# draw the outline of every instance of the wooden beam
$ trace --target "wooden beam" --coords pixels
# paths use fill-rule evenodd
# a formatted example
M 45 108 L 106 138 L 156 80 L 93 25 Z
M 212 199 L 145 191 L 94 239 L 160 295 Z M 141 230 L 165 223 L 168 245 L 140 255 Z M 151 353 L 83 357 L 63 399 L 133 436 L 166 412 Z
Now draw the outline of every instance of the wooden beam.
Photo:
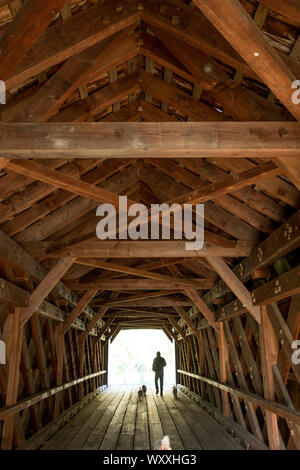
M 203 183 L 198 189 L 170 201 L 169 204 L 176 203 L 183 204 L 187 203 L 196 204 L 204 203 L 209 201 L 257 182 L 261 179 L 269 178 L 281 172 L 273 162 L 267 162 L 254 168 L 241 173 L 236 177 L 229 176 L 218 182 L 209 184 L 203 188 Z
M 245 76 L 258 80 L 258 76 L 241 57 L 230 45 L 224 38 L 221 32 L 206 20 L 205 16 L 199 11 L 189 5 L 184 5 L 178 0 L 169 0 L 167 9 L 164 13 L 159 10 L 160 4 L 158 0 L 147 4 L 144 9 L 143 16 L 144 21 L 151 27 L 156 27 L 185 42 L 191 46 L 196 48 L 217 59 L 222 63 L 230 66 L 243 72 Z M 293 71 L 298 77 L 299 65 L 296 60 L 292 60 L 284 53 L 280 53 L 281 58 Z M 169 20 L 174 15 L 179 19 L 176 24 Z
M 7 206 L 5 210 L 1 211 L 1 222 L 6 221 L 2 226 L 3 231 L 9 236 L 14 237 L 15 242 L 21 241 L 21 234 L 25 236 L 29 228 L 33 229 L 35 223 L 48 216 L 56 210 L 63 206 L 66 207 L 67 203 L 76 198 L 75 194 L 62 190 L 58 191 L 51 185 L 39 182 L 35 184 L 35 191 L 32 191 L 32 185 L 26 187 L 22 193 L 23 197 L 17 201 L 14 196 L 7 200 Z M 60 171 L 76 178 L 86 180 L 86 171 L 89 175 L 95 174 L 97 162 L 94 159 L 86 160 L 87 166 L 83 165 L 76 159 L 62 167 Z M 38 200 L 39 204 L 33 204 Z M 20 174 L 14 176 L 20 176 L 23 178 Z
M 34 281 L 40 282 L 45 278 L 48 273 L 47 269 L 35 259 L 13 240 L 7 236 L 4 232 L 0 230 L 0 260 L 9 266 L 30 273 Z M 56 285 L 53 289 L 53 293 L 59 298 L 65 299 L 71 306 L 76 305 L 78 301 L 78 297 L 72 292 L 60 281 Z M 43 302 L 39 307 L 39 310 L 42 315 L 49 317 L 49 315 L 58 319 L 59 317 L 63 321 L 62 311 L 53 305 L 47 302 Z M 92 317 L 94 312 L 88 307 L 83 311 L 88 317 Z
M 235 239 L 246 240 L 250 240 L 256 243 L 258 238 L 258 231 L 253 227 L 241 220 L 241 218 L 230 213 L 228 208 L 225 209 L 212 202 L 205 203 L 205 219 L 213 225 L 217 227 Z M 185 174 L 187 181 L 189 181 L 187 174 L 182 168 L 176 173 L 176 181 L 173 177 L 169 177 L 151 166 L 147 166 L 141 173 L 143 181 L 151 188 L 153 192 L 162 202 L 166 202 L 173 198 L 177 198 L 179 195 L 187 193 L 186 183 L 183 182 L 179 183 L 181 172 Z M 229 247 L 233 240 L 204 229 L 204 239 L 217 245 Z M 235 201 L 228 201 L 229 196 L 223 196 L 223 200 L 226 200 L 236 207 Z M 198 178 L 195 187 L 199 187 L 199 180 Z M 153 159 L 152 162 L 157 160 L 162 161 L 162 159 Z
M 178 343 L 178 339 L 176 335 L 172 330 L 168 321 L 162 321 L 163 329 L 165 328 L 166 330 L 169 334 L 174 340 L 177 344 Z
M 181 241 L 118 241 L 99 241 L 91 241 L 88 245 L 84 245 L 77 248 L 63 249 L 64 256 L 70 256 L 78 258 L 160 258 L 177 258 L 180 256 L 187 258 L 211 256 L 236 257 L 248 256 L 251 250 L 251 243 L 240 241 L 236 242 L 236 246 L 232 248 L 226 248 L 206 243 L 201 250 L 185 250 L 185 242 Z M 59 251 L 46 255 L 51 258 L 60 258 L 63 254 Z
M 63 378 L 63 371 L 64 353 L 63 355 L 64 349 L 64 325 L 58 324 L 55 330 L 54 339 L 56 355 L 56 385 L 59 386 L 62 384 Z M 54 410 L 53 415 L 55 420 L 60 413 L 61 397 L 61 391 L 55 395 Z
M 93 200 L 101 203 L 106 202 L 110 202 L 116 205 L 119 203 L 119 196 L 115 194 L 95 186 L 86 182 L 77 180 L 56 170 L 52 170 L 44 166 L 29 160 L 12 160 L 6 165 L 10 170 L 18 173 L 25 174 L 30 177 L 63 189 Z M 132 201 L 128 200 L 129 205 L 134 202 Z
M 107 336 L 105 343 L 111 338 L 111 344 L 114 341 L 121 330 L 123 328 L 119 325 L 116 325 L 116 326 L 112 328 L 110 333 Z
M 51 67 L 61 63 L 73 56 L 75 56 L 84 50 L 125 28 L 138 22 L 141 18 L 142 11 L 138 10 L 136 2 L 132 0 L 119 0 L 123 7 L 122 10 L 117 12 L 112 4 L 108 5 L 96 4 L 89 8 L 85 9 L 62 22 L 57 22 L 46 30 L 37 43 L 31 48 L 30 52 L 8 77 L 7 82 L 8 89 L 16 87 L 25 82 L 33 76 Z M 60 38 L 59 42 L 56 38 Z
M 57 113 L 60 108 L 78 87 L 87 83 L 91 74 L 99 68 L 99 64 L 111 55 L 113 49 L 118 47 L 128 31 L 129 30 L 125 29 L 109 37 L 76 55 L 72 57 L 49 79 L 14 117 L 14 122 L 45 122 L 52 116 Z
M 16 66 L 31 48 L 58 13 L 67 0 L 50 0 L 45 4 L 42 5 L 41 0 L 26 0 L 16 15 L 7 27 L 1 37 L 0 42 L 1 57 L 0 70 L 0 76 L 2 80 L 6 80 L 11 72 L 13 72 Z
M 153 105 L 146 102 L 146 101 L 142 100 L 140 101 L 141 117 L 147 122 L 179 122 L 176 118 Z
M 189 288 L 184 291 L 187 296 L 194 302 L 198 309 L 201 313 L 208 321 L 213 328 L 217 331 L 219 330 L 219 325 L 215 323 L 215 321 L 213 313 L 209 308 L 203 301 L 199 295 L 198 294 L 197 290 L 193 288 Z M 175 266 L 168 266 L 168 270 L 174 275 L 182 277 L 182 274 L 180 270 Z M 184 310 L 181 307 L 180 310 Z
M 242 282 L 237 278 L 233 272 L 225 262 L 222 258 L 206 257 L 207 260 L 223 280 L 242 303 L 259 324 L 261 322 L 261 318 L 260 311 L 259 307 L 254 306 L 249 292 Z
M 290 305 L 286 322 L 288 327 L 289 328 L 293 338 L 298 338 L 300 333 L 300 295 L 296 295 L 291 298 Z M 278 368 L 283 378 L 284 383 L 287 383 L 291 364 L 291 357 L 287 357 L 284 351 L 282 345 L 281 348 L 278 359 Z
M 254 93 L 236 84 L 217 62 L 212 58 L 195 48 L 190 46 L 181 40 L 177 39 L 173 36 L 159 29 L 154 28 L 153 32 L 172 53 L 186 68 L 196 78 L 197 82 L 215 101 L 221 105 L 224 113 L 229 116 L 238 121 L 248 121 L 252 120 L 259 121 L 276 121 L 287 120 L 288 116 L 287 111 L 285 116 L 277 106 Z
M 300 292 L 300 284 L 299 267 L 295 268 L 251 291 L 250 295 L 255 306 L 269 305 L 280 300 L 296 295 Z M 247 310 L 245 305 L 239 300 L 235 300 L 219 308 L 215 313 L 216 322 L 246 313 Z
M 167 329 L 165 325 L 163 325 L 160 327 L 172 344 L 173 340 L 169 330 Z
M 287 17 L 300 23 L 300 9 L 299 4 L 297 0 L 260 0 L 260 4 L 261 3 L 267 6 L 272 9 L 276 12 L 280 13 L 283 16 L 287 16 Z
M 261 309 L 261 317 L 262 321 L 259 327 L 259 335 L 260 353 L 262 365 L 262 371 L 264 391 L 264 398 L 271 401 L 275 401 L 275 389 L 272 365 L 277 364 L 278 350 L 278 344 L 276 340 L 270 319 L 268 318 L 267 307 L 264 305 Z M 269 444 L 270 449 L 275 450 L 280 450 L 280 443 L 277 415 L 266 410 L 266 421 Z
M 1 157 L 0 160 L 0 171 L 4 169 L 6 165 L 9 161 L 8 159 Z
M 38 221 L 35 218 L 28 226 L 15 236 L 15 242 L 22 242 L 23 246 L 25 241 L 34 241 L 46 238 L 63 229 L 71 222 L 75 224 L 77 220 L 97 207 L 99 203 L 95 201 L 88 200 L 81 198 L 76 198 L 76 193 L 64 192 L 57 195 L 60 204 L 61 200 L 59 196 L 63 196 L 62 201 L 71 201 L 66 204 L 59 205 L 55 210 L 47 210 L 47 215 L 38 211 L 37 217 Z M 93 185 L 98 185 L 113 192 L 118 191 L 126 193 L 135 180 L 136 174 L 136 169 L 131 166 L 124 168 L 132 161 L 118 160 L 110 160 L 100 166 L 86 175 L 81 177 L 81 180 Z M 45 210 L 44 204 L 40 203 L 37 207 Z M 78 166 L 78 159 L 72 164 Z M 26 201 L 30 204 L 30 195 Z M 69 235 L 69 239 L 73 239 L 74 235 Z M 64 195 L 68 197 L 68 199 L 64 199 Z M 51 185 L 52 190 L 56 188 Z M 45 204 L 49 201 L 46 198 Z M 55 202 L 58 201 L 54 196 Z M 14 220 L 19 219 L 16 216 Z M 43 235 L 41 238 L 41 231 Z
M 179 373 L 193 377 L 211 385 L 235 395 L 240 398 L 264 409 L 274 413 L 281 417 L 294 423 L 299 424 L 300 422 L 300 412 L 292 410 L 286 406 L 280 404 L 263 398 L 250 392 L 244 391 L 237 388 L 233 386 L 226 385 L 211 379 L 184 371 L 185 370 L 178 370 Z
M 234 273 L 242 282 L 250 278 L 252 272 L 256 269 L 264 268 L 269 266 L 276 260 L 281 258 L 300 246 L 300 232 L 298 229 L 300 225 L 300 211 L 297 211 L 287 222 L 283 224 L 261 243 L 252 250 L 251 254 L 236 266 L 232 269 Z M 222 279 L 216 283 L 216 284 L 204 297 L 205 302 L 209 304 L 213 302 L 216 298 L 224 296 L 224 294 L 228 292 L 228 287 Z
M 71 326 L 73 322 L 77 319 L 84 309 L 98 292 L 98 289 L 91 289 L 86 292 L 75 307 L 73 309 L 67 317 L 64 326 L 63 330 L 63 334 L 65 334 Z
M 225 385 L 227 381 L 227 375 L 226 364 L 228 361 L 228 350 L 225 336 L 224 331 L 224 324 L 220 322 L 219 335 L 219 357 L 220 377 L 220 381 Z M 229 404 L 228 393 L 222 389 L 222 402 L 223 412 L 225 416 L 229 416 L 230 405 Z
M 273 327 L 277 337 L 280 343 L 287 358 L 291 358 L 294 351 L 291 346 L 294 340 L 294 338 L 291 332 L 289 327 L 286 323 L 276 303 L 274 302 L 269 306 L 267 307 L 267 311 L 268 317 Z M 298 383 L 300 383 L 300 365 L 295 363 L 291 362 L 291 367 Z
M 247 392 L 249 391 L 249 386 L 245 376 L 243 367 L 242 362 L 242 356 L 240 360 L 239 352 L 236 346 L 235 340 L 230 328 L 229 323 L 224 321 L 223 323 L 224 327 L 224 333 L 227 341 L 228 349 L 231 359 L 239 388 Z M 257 438 L 263 441 L 263 436 L 253 404 L 251 402 L 247 404 L 247 408 L 245 417 L 249 422 L 252 432 Z M 228 367 L 228 371 L 232 371 L 230 367 Z
M 89 333 L 94 327 L 102 318 L 105 314 L 109 308 L 109 306 L 102 306 L 104 307 L 100 307 L 100 308 L 98 311 L 86 326 L 86 331 L 80 334 L 80 341 L 82 341 L 87 337 Z
M 168 315 L 167 318 L 169 321 L 171 323 L 181 336 L 183 340 L 187 342 L 188 341 L 183 329 L 181 328 L 177 322 L 173 317 L 174 316 Z
M 177 306 L 178 307 L 174 307 L 174 308 L 186 324 L 196 336 L 198 335 L 198 331 L 193 321 L 190 317 L 189 315 L 183 307 Z
M 172 278 L 172 277 L 153 272 L 147 271 L 143 269 L 138 269 L 110 262 L 100 261 L 96 259 L 77 258 L 76 263 L 90 266 L 110 271 L 116 272 L 123 273 L 144 278 L 164 281 L 169 282 L 173 281 L 189 287 L 193 287 L 197 289 L 203 289 L 203 284 L 206 286 L 210 284 L 213 286 L 214 282 L 213 280 L 203 279 L 199 278 L 199 280 L 191 280 L 182 278 Z
M 121 278 L 119 279 L 106 279 L 88 282 L 72 281 L 68 281 L 68 286 L 71 286 L 73 290 L 79 290 L 96 289 L 104 291 L 108 290 L 111 291 L 118 291 L 123 290 L 127 291 L 140 289 L 141 290 L 162 290 L 164 289 L 169 290 L 174 288 L 178 290 L 182 290 L 186 288 L 186 283 L 181 280 L 172 279 L 168 280 L 146 279 L 141 279 Z M 212 284 L 211 281 L 193 279 L 187 280 L 185 281 L 190 281 L 189 286 L 192 282 L 193 285 L 197 284 L 197 289 L 206 289 Z
M 141 32 L 141 38 L 143 42 L 141 46 L 141 53 L 145 56 L 153 59 L 155 63 L 159 64 L 166 69 L 176 74 L 180 76 L 190 82 L 194 83 L 197 81 L 193 75 L 186 70 L 175 56 L 171 54 L 169 50 L 155 37 L 145 32 Z M 165 117 L 167 114 L 165 111 Z
M 176 316 L 177 315 L 172 313 L 171 315 L 169 311 L 162 312 L 161 310 L 159 313 L 154 311 L 148 310 L 150 311 L 144 310 L 135 309 L 133 310 L 123 310 L 115 309 L 114 312 L 117 316 L 119 318 L 130 317 L 130 318 L 134 317 L 139 318 L 147 318 L 150 320 L 154 319 L 161 318 L 165 319 L 170 316 L 170 317 L 175 318 Z
M 300 293 L 300 268 L 299 266 L 289 271 L 269 282 L 255 289 L 251 294 L 254 305 L 264 305 L 272 303 Z
M 101 119 L 101 122 L 140 122 L 140 119 L 141 115 L 139 109 L 139 103 L 138 101 L 134 101 L 128 105 L 123 107 L 118 111 L 117 112 L 108 114 L 107 116 Z
M 292 84 L 297 78 L 282 59 L 276 51 L 267 41 L 260 30 L 247 13 L 238 0 L 204 0 L 196 0 L 195 3 L 198 7 L 215 27 L 233 47 L 236 51 L 257 74 L 290 112 L 299 122 L 300 118 L 300 110 L 298 105 L 292 102 Z M 295 158 L 284 159 L 281 155 L 278 159 L 284 172 L 295 185 L 300 190 L 300 166 L 299 159 Z M 250 41 L 251 47 L 248 46 Z
M 214 200 L 214 202 L 219 208 L 219 212 L 223 209 L 227 211 L 240 219 L 239 226 L 245 226 L 254 238 L 256 234 L 254 230 L 249 229 L 249 225 L 262 232 L 270 233 L 274 230 L 274 226 L 273 222 L 261 213 L 265 213 L 270 206 L 270 201 L 276 212 L 278 207 L 268 197 L 263 195 L 254 189 L 245 187 L 225 195 L 224 193 L 218 197 L 213 197 L 213 191 L 210 193 Z M 162 159 L 147 159 L 147 163 L 151 164 L 171 178 L 176 180 L 176 188 L 173 183 L 175 191 L 178 186 L 178 193 L 187 193 L 186 189 L 181 185 L 187 186 L 193 190 L 199 188 L 199 182 L 202 182 L 202 189 L 204 191 L 199 193 L 205 196 L 204 186 L 208 189 L 209 184 L 207 180 L 211 183 L 225 183 L 228 176 L 226 172 L 206 161 L 199 164 L 196 160 L 186 159 L 180 165 L 170 160 Z M 150 176 L 154 177 L 155 171 L 148 166 L 146 178 L 149 184 Z M 205 239 L 214 243 L 213 234 L 205 230 Z M 219 239 L 219 242 L 215 241 L 216 244 L 226 246 L 226 239 Z M 244 203 L 250 200 L 254 202 L 250 207 Z M 245 185 L 247 179 L 250 175 L 243 172 L 245 179 Z M 259 199 L 261 200 L 259 205 L 254 203 Z M 206 203 L 205 209 L 206 217 L 208 212 Z M 226 216 L 227 224 L 229 223 L 228 215 Z M 221 228 L 226 231 L 226 225 Z M 160 181 L 161 188 L 164 181 Z M 265 180 L 260 179 L 260 184 Z M 273 218 L 273 213 L 269 216 Z M 211 210 L 212 215 L 215 211 Z M 199 181 L 199 175 L 202 180 Z M 245 221 L 248 225 L 244 225 Z M 236 227 L 237 224 L 232 224 Z
M 158 297 L 162 297 L 170 294 L 174 292 L 175 291 L 160 291 L 156 292 L 146 293 L 131 295 L 123 299 L 109 300 L 103 302 L 102 305 L 114 306 L 121 306 L 125 303 L 124 307 L 128 307 L 128 308 L 132 305 L 132 301 L 134 304 L 136 300 L 137 301 L 145 299 L 152 299 Z M 130 303 L 127 306 L 126 303 Z
M 42 303 L 58 282 L 73 263 L 74 260 L 71 258 L 63 258 L 57 262 L 57 263 L 49 272 L 34 291 L 30 296 L 29 301 L 29 307 L 22 309 L 21 321 L 23 325 L 29 319 L 34 312 L 37 307 Z
M 115 82 L 102 88 L 90 95 L 85 99 L 71 104 L 50 118 L 50 122 L 83 122 L 89 117 L 94 116 L 104 111 L 114 103 L 123 100 L 131 94 L 135 94 L 140 88 L 138 82 L 139 72 L 134 72 L 128 76 L 119 79 Z
M 29 300 L 29 293 L 15 285 L 9 282 L 4 279 L 0 278 L 0 302 L 7 304 L 14 307 L 24 307 L 28 306 Z
M 197 121 L 227 121 L 229 118 L 218 112 L 213 108 L 182 91 L 177 86 L 166 83 L 159 78 L 153 76 L 152 74 L 141 69 L 140 72 L 140 85 L 143 91 L 151 96 L 152 95 L 157 99 L 179 110 L 183 115 L 187 115 Z M 149 110 L 149 101 L 148 104 L 148 108 L 144 108 Z M 168 121 L 172 121 L 172 119 L 168 119 Z
M 127 304 L 125 303 L 117 303 L 112 306 L 117 308 L 124 307 L 130 308 L 137 307 L 157 307 L 180 306 L 185 306 L 190 307 L 194 305 L 191 300 L 185 300 L 169 297 L 164 298 L 162 297 L 158 299 L 153 298 L 149 299 L 144 299 L 133 301 Z M 168 291 L 157 291 L 160 292 L 164 292 L 168 293 Z
M 57 158 L 57 156 L 89 158 L 130 157 L 144 158 L 148 157 L 161 158 L 177 156 L 181 158 L 192 157 L 221 158 L 226 157 L 243 158 L 248 157 L 277 158 L 280 153 L 282 160 L 292 156 L 299 158 L 300 146 L 300 128 L 297 122 L 268 122 L 264 123 L 256 122 L 217 122 L 141 123 L 103 123 L 42 123 L 34 124 L 0 123 L 1 150 L 7 157 L 32 158 Z M 14 164 L 9 161 L 8 165 Z
M 115 328 L 117 329 L 114 329 L 111 335 L 111 342 L 110 340 L 111 344 L 116 338 L 122 329 L 123 329 L 121 325 L 119 325 Z M 109 334 L 110 336 L 110 333 Z
M 102 370 L 73 380 L 69 382 L 64 383 L 59 386 L 55 386 L 29 397 L 27 397 L 14 404 L 0 409 L 0 420 L 6 419 L 6 418 L 15 413 L 17 413 L 27 408 L 60 392 L 81 383 L 85 381 L 106 373 L 106 371 Z
M 112 324 L 115 320 L 116 319 L 116 315 L 110 315 L 108 318 L 108 319 L 103 326 L 100 331 L 97 338 L 97 341 L 101 341 L 101 337 Z
M 7 349 L 8 365 L 8 374 L 5 405 L 7 407 L 13 406 L 17 402 L 19 385 L 20 368 L 23 334 L 23 325 L 21 319 L 21 310 L 17 307 L 14 313 L 10 313 L 8 319 Z M 15 414 L 11 414 L 4 419 L 2 433 L 1 450 L 11 450 L 13 443 L 15 421 Z
M 188 288 L 189 289 L 185 289 L 185 292 L 188 297 L 194 302 L 197 307 L 199 311 L 208 321 L 213 328 L 218 332 L 219 330 L 219 325 L 215 322 L 214 315 L 213 313 L 201 298 L 198 294 L 196 290 Z

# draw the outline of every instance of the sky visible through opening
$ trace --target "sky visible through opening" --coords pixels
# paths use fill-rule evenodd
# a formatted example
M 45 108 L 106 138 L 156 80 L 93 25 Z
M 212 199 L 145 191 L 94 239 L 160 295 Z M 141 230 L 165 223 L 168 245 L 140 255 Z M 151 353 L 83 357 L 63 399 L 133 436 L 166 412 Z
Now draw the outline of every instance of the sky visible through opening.
M 165 376 L 165 384 L 175 384 L 175 356 L 174 343 L 170 342 L 162 330 L 145 329 L 145 330 L 140 329 L 138 330 L 125 330 L 121 331 L 113 342 L 109 346 L 109 362 L 108 369 L 109 373 L 108 377 L 109 385 L 154 385 L 154 373 L 152 369 L 153 360 L 156 355 L 157 351 L 161 351 L 161 356 L 165 358 L 167 365 L 164 372 Z

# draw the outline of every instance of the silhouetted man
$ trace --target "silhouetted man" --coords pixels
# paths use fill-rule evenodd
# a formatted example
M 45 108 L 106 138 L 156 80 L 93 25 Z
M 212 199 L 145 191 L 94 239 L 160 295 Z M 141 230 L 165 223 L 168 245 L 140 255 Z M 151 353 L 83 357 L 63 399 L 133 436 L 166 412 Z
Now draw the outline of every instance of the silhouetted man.
M 165 365 L 166 367 L 166 362 L 164 358 L 160 356 L 162 355 L 158 351 L 153 363 L 152 369 L 155 373 L 155 380 L 156 394 L 158 394 L 159 393 L 158 382 L 158 378 L 160 382 L 160 393 L 161 397 L 163 394 L 163 387 L 164 369 Z

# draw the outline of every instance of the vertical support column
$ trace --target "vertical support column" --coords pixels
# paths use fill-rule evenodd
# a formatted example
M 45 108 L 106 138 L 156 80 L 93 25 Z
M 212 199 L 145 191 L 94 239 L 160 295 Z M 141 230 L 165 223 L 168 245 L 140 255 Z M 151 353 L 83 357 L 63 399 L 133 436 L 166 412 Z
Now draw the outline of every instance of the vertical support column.
M 203 342 L 202 333 L 200 330 L 198 333 L 199 354 L 199 375 L 203 376 L 204 374 L 204 353 Z M 201 381 L 200 385 L 201 397 L 203 399 L 205 399 L 205 386 L 204 382 Z
M 21 320 L 21 309 L 16 307 L 14 313 L 10 313 L 8 318 L 7 347 L 8 369 L 8 374 L 6 398 L 6 406 L 10 406 L 17 402 L 20 373 L 20 367 L 23 333 L 23 326 Z M 4 419 L 3 424 L 1 450 L 8 450 L 12 449 L 15 424 L 15 416 L 14 414 Z
M 268 316 L 268 306 L 261 306 L 261 312 L 262 322 L 259 326 L 259 337 L 261 357 L 263 382 L 264 396 L 267 400 L 275 401 L 275 390 L 272 365 L 277 364 L 278 350 L 278 343 L 270 320 Z M 275 450 L 280 450 L 280 439 L 277 419 L 277 415 L 266 410 L 265 412 L 267 431 L 270 449 Z
M 85 337 L 82 337 L 80 334 L 79 336 L 79 377 L 83 377 L 84 368 L 85 352 Z M 79 385 L 79 399 L 83 398 L 84 392 L 84 385 L 82 381 Z
M 220 374 L 221 383 L 226 384 L 227 376 L 226 367 L 226 363 L 228 360 L 228 351 L 224 331 L 224 327 L 223 322 L 220 322 L 219 337 L 219 352 Z M 222 404 L 223 412 L 225 416 L 229 416 L 229 403 L 228 394 L 226 391 L 222 390 L 221 394 L 222 398 Z
M 182 353 L 183 345 L 183 340 L 178 343 L 178 356 L 179 368 L 180 370 L 184 370 L 183 359 L 183 351 Z M 178 377 L 178 383 L 182 385 L 183 385 L 183 375 L 179 374 Z
M 63 378 L 63 368 L 64 346 L 64 326 L 62 322 L 55 328 L 55 337 L 56 359 L 56 385 L 61 385 Z M 60 410 L 62 392 L 60 392 L 55 395 L 54 414 L 54 419 L 58 417 Z
M 94 337 L 92 337 L 91 340 L 91 365 L 92 373 L 95 373 L 97 368 L 97 358 L 96 353 L 97 355 L 96 348 L 96 342 Z M 96 389 L 96 379 L 95 376 L 92 380 L 92 390 L 90 391 L 94 392 Z
M 107 371 L 105 375 L 106 379 L 106 385 L 108 385 L 108 371 L 109 353 L 109 347 L 108 342 L 106 345 L 102 345 L 103 361 L 103 366 L 104 364 L 103 370 L 105 370 Z M 100 341 L 101 343 L 101 340 Z
M 98 341 L 98 346 L 99 364 L 99 370 L 104 370 L 103 353 L 103 349 L 101 345 L 101 340 L 99 343 Z M 101 386 L 105 384 L 104 381 L 104 375 L 100 375 L 102 376 L 99 376 L 99 385 L 101 385 Z

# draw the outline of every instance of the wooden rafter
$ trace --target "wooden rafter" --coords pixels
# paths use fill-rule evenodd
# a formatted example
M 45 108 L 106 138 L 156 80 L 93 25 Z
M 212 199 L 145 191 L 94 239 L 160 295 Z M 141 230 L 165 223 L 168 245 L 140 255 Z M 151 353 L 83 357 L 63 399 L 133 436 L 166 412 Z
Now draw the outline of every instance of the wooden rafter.
M 7 88 L 10 89 L 19 85 L 34 75 L 44 71 L 48 67 L 54 66 L 92 46 L 102 40 L 127 27 L 135 21 L 137 24 L 141 17 L 141 11 L 138 10 L 136 2 L 129 0 L 122 0 L 122 10 L 117 12 L 112 5 L 108 6 L 99 4 L 85 10 L 69 18 L 63 22 L 59 22 L 47 29 L 38 42 L 33 46 L 29 55 L 15 68 L 14 72 L 10 73 L 7 79 Z M 110 17 L 107 23 L 104 17 Z M 55 40 L 59 37 L 59 41 Z
M 71 58 L 60 68 L 58 72 L 51 77 L 46 83 L 21 110 L 14 118 L 14 122 L 45 122 L 58 111 L 61 106 L 80 85 L 85 85 L 92 73 L 99 68 L 98 64 L 109 57 L 113 49 L 118 47 L 122 41 L 128 30 L 126 29 L 96 44 Z
M 272 47 L 267 42 L 264 38 L 261 32 L 243 8 L 238 0 L 225 0 L 204 1 L 196 0 L 196 4 L 218 30 L 228 41 L 246 62 L 269 87 L 270 89 L 286 107 L 298 121 L 300 118 L 300 113 L 299 106 L 292 101 L 292 84 L 297 78 Z M 295 185 L 300 190 L 300 165 L 297 157 L 286 160 L 279 155 L 278 159 L 283 170 Z M 249 49 L 249 42 L 251 46 Z
M 3 34 L 0 41 L 1 58 L 0 71 L 0 75 L 3 80 L 7 79 L 10 73 L 13 72 L 16 66 L 31 48 L 54 18 L 66 2 L 66 0 L 49 0 L 46 5 L 42 5 L 40 0 L 27 0 L 22 6 L 12 21 Z
M 22 174 L 26 174 L 31 177 L 36 178 L 44 182 L 66 190 L 90 199 L 95 200 L 98 202 L 105 202 L 118 203 L 118 196 L 108 191 L 96 187 L 88 183 L 81 181 L 79 181 L 69 176 L 61 174 L 60 172 L 46 168 L 42 165 L 28 160 L 16 161 L 11 160 L 7 165 L 12 171 L 19 172 Z M 130 199 L 128 202 L 131 203 Z

